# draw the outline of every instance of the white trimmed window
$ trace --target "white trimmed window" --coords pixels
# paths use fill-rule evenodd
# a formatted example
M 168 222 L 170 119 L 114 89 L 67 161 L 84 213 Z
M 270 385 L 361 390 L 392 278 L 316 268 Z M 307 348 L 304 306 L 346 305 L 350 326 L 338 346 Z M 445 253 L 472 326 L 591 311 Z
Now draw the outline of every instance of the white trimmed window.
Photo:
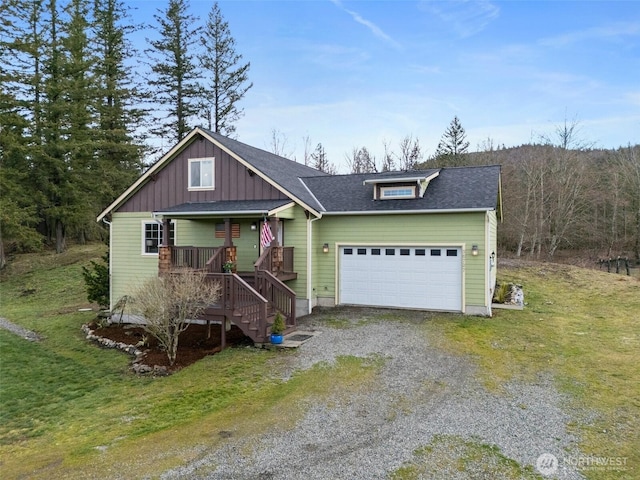
M 150 221 L 148 222 L 143 222 L 143 227 L 142 240 L 143 238 L 142 253 L 145 255 L 154 255 L 158 254 L 159 246 L 162 245 L 162 223 L 154 221 Z M 170 238 L 170 243 L 175 243 L 175 224 L 172 220 L 170 223 L 170 230 L 169 234 Z
M 188 166 L 189 170 L 188 179 L 188 190 L 214 190 L 214 157 L 206 157 L 204 158 L 188 159 Z
M 380 194 L 382 199 L 405 198 L 415 198 L 416 194 L 416 189 L 412 186 L 395 186 L 391 187 L 380 187 Z

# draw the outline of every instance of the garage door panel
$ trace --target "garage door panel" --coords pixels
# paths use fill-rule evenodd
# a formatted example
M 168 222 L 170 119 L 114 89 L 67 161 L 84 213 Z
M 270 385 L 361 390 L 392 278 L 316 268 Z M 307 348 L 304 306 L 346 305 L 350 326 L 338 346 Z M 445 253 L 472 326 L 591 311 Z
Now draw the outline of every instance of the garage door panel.
M 462 310 L 462 282 L 461 251 L 459 247 L 341 247 L 340 252 L 340 303 L 347 304 L 416 308 L 458 311 Z

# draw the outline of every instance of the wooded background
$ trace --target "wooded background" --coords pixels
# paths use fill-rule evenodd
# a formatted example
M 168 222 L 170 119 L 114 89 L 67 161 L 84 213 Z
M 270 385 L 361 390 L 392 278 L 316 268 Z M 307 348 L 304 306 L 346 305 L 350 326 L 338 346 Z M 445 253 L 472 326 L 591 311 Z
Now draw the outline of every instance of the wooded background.
M 6 264 L 8 254 L 50 247 L 63 252 L 68 238 L 75 242 L 106 240 L 108 229 L 95 221 L 96 216 L 120 194 L 163 152 L 154 152 L 148 139 L 156 133 L 177 143 L 194 125 L 203 125 L 227 135 L 234 135 L 234 122 L 243 114 L 236 104 L 252 85 L 248 80 L 249 63 L 243 63 L 216 2 L 203 25 L 187 13 L 187 0 L 168 0 L 166 9 L 157 11 L 155 26 L 137 25 L 119 0 L 6 0 L 0 3 L 0 216 L 0 269 Z M 461 122 L 456 115 L 431 157 L 425 160 L 418 139 L 407 135 L 395 150 L 384 142 L 385 155 L 377 163 L 365 146 L 344 155 L 352 173 L 448 166 L 501 164 L 504 220 L 499 229 L 499 247 L 504 251 L 536 258 L 557 258 L 558 252 L 569 250 L 594 259 L 621 255 L 640 260 L 640 145 L 630 145 L 614 150 L 601 150 L 579 135 L 579 122 L 566 122 L 548 136 L 515 148 L 495 148 L 491 139 L 471 154 Z M 309 137 L 305 138 L 305 158 L 300 161 L 330 173 L 338 171 L 320 142 L 313 151 Z M 157 31 L 158 37 L 141 52 L 128 40 L 132 33 L 145 27 Z M 287 157 L 282 145 L 286 142 L 274 128 L 272 135 L 272 151 Z

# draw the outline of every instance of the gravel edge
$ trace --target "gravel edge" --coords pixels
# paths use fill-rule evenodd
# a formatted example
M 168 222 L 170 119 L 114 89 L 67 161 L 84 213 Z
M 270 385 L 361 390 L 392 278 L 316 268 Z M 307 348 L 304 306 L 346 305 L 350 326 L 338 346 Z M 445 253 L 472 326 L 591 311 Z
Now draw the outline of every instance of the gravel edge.
M 0 317 L 0 328 L 1 328 L 32 342 L 36 342 L 42 340 L 42 337 L 36 333 L 27 329 L 8 320 Z

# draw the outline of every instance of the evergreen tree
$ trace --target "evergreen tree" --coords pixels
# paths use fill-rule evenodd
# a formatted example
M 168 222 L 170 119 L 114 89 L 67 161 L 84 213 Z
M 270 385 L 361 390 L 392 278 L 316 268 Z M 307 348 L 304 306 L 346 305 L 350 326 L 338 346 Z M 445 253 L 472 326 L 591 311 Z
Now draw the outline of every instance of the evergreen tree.
M 444 161 L 448 163 L 460 164 L 457 157 L 468 152 L 469 143 L 466 139 L 466 133 L 457 116 L 456 115 L 442 136 L 437 148 L 435 156 L 441 161 Z
M 235 132 L 234 123 L 241 117 L 243 110 L 238 108 L 237 104 L 254 84 L 248 82 L 248 71 L 251 63 L 241 64 L 242 55 L 236 53 L 234 39 L 231 35 L 228 23 L 224 20 L 217 1 L 211 11 L 200 39 L 203 51 L 199 58 L 206 78 L 210 78 L 210 82 L 205 87 L 203 94 L 203 110 L 208 120 L 209 129 L 227 136 Z
M 129 69 L 125 67 L 125 61 L 131 58 L 135 52 L 125 36 L 137 28 L 126 22 L 129 18 L 124 4 L 119 0 L 95 0 L 94 5 L 96 54 L 97 58 L 94 70 L 97 99 L 96 111 L 98 129 L 95 148 L 99 175 L 102 180 L 96 193 L 100 201 L 100 209 L 105 207 L 125 188 L 132 183 L 142 170 L 141 154 L 143 147 L 135 136 L 135 129 L 140 126 L 144 112 L 136 106 L 142 101 L 134 90 L 136 86 Z
M 192 128 L 189 120 L 199 113 L 198 102 L 201 97 L 201 88 L 198 82 L 199 74 L 195 59 L 194 46 L 197 42 L 200 29 L 190 27 L 197 19 L 188 13 L 188 4 L 186 0 L 170 0 L 167 9 L 153 16 L 157 23 L 156 29 L 160 35 L 160 40 L 148 40 L 151 48 L 147 50 L 151 62 L 153 74 L 148 84 L 153 88 L 149 93 L 153 100 L 166 108 L 166 116 L 156 119 L 157 127 L 151 129 L 152 134 L 175 141 L 180 141 Z

